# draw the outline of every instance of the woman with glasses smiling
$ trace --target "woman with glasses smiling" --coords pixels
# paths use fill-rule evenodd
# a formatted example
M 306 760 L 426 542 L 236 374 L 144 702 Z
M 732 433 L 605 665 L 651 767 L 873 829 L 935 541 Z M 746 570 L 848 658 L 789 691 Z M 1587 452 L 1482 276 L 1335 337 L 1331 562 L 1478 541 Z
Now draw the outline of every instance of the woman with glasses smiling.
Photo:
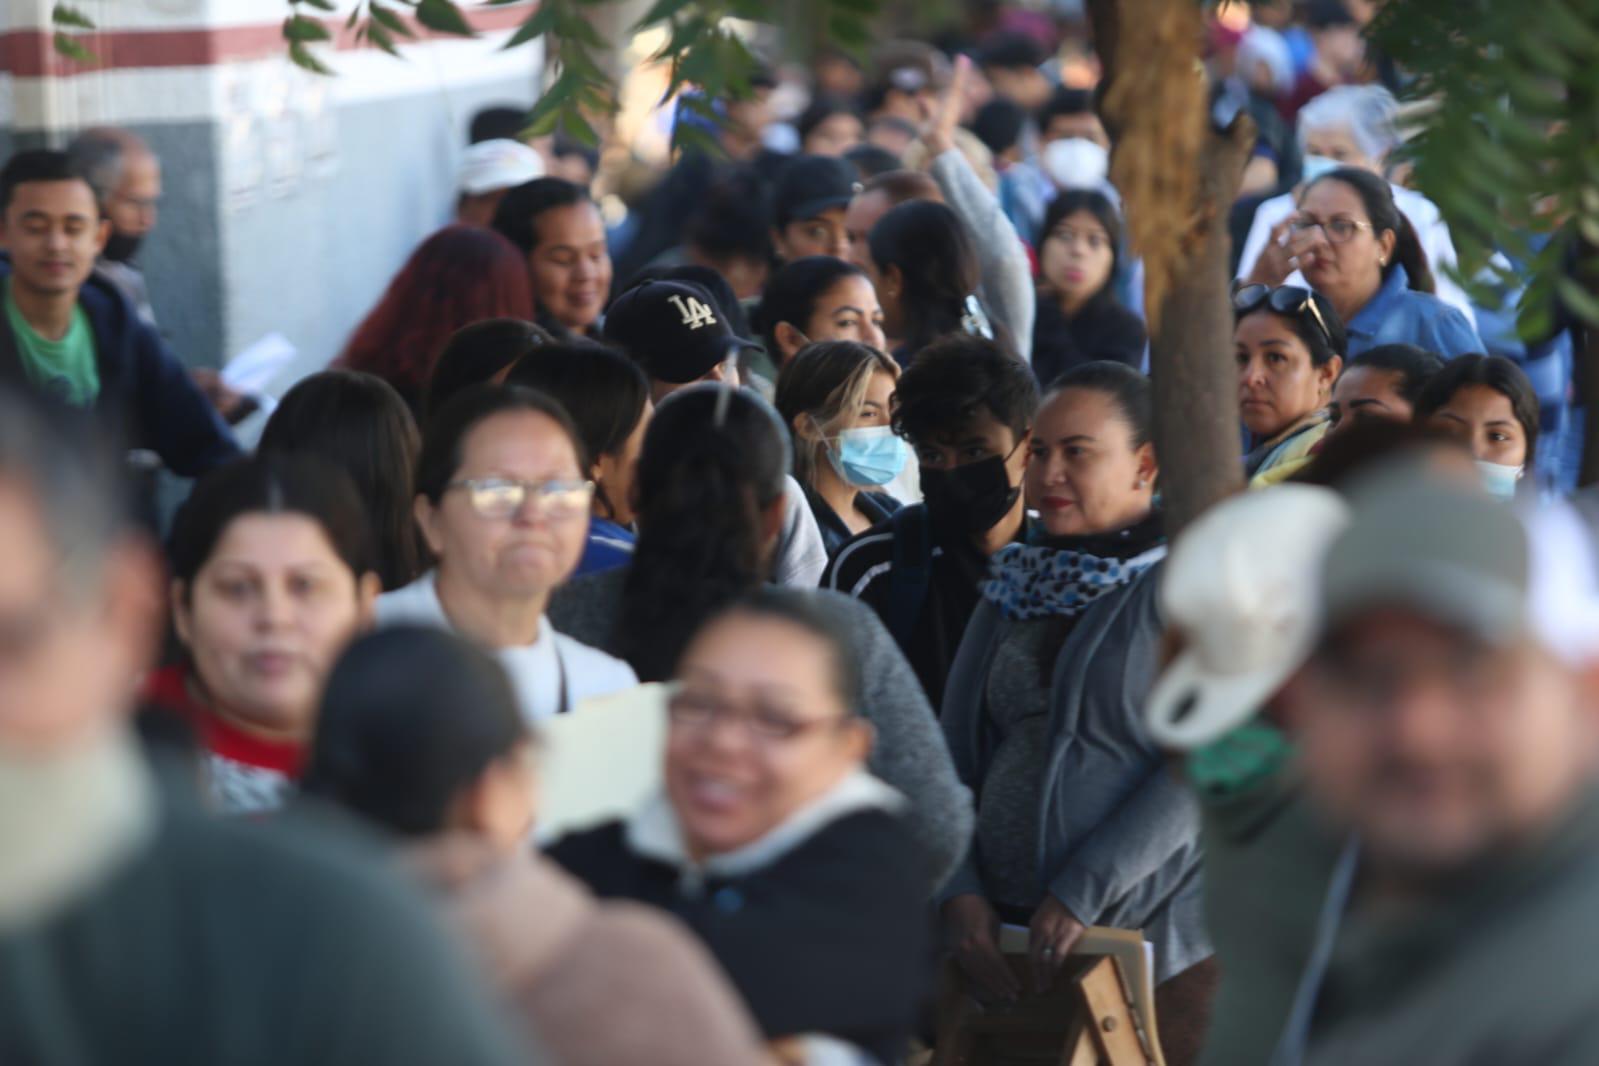
M 635 899 L 671 911 L 702 939 L 743 996 L 768 1040 L 818 1034 L 862 1048 L 883 1063 L 901 1061 L 927 971 L 925 892 L 915 845 L 901 820 L 905 797 L 865 771 L 875 732 L 861 713 L 866 669 L 851 640 L 847 606 L 798 590 L 771 588 L 734 601 L 710 618 L 684 650 L 671 686 L 663 792 L 627 819 L 561 840 L 550 854 L 604 897 Z
M 1308 183 L 1299 197 L 1297 214 L 1290 224 L 1290 248 L 1294 262 L 1310 286 L 1329 300 L 1348 331 L 1348 354 L 1352 356 L 1383 344 L 1409 344 L 1450 357 L 1483 350 L 1482 342 L 1464 314 L 1435 296 L 1436 284 L 1425 253 L 1407 217 L 1397 208 L 1391 188 L 1383 179 L 1361 168 L 1339 167 Z
M 1245 457 L 1245 472 L 1256 487 L 1282 481 L 1309 463 L 1329 425 L 1328 406 L 1346 354 L 1347 340 L 1342 322 L 1328 299 L 1303 287 L 1251 285 L 1239 289 L 1234 296 L 1236 357 L 1241 420 L 1250 435 L 1251 448 Z
M 430 422 L 417 467 L 415 516 L 438 565 L 421 579 L 378 599 L 379 625 L 403 623 L 440 626 L 456 631 L 497 652 L 516 689 L 523 713 L 531 721 L 567 712 L 582 700 L 614 693 L 638 683 L 628 664 L 554 631 L 544 613 L 551 592 L 574 572 L 585 545 L 594 486 L 584 475 L 587 464 L 579 435 L 565 411 L 549 397 L 529 389 L 486 385 L 469 388 L 450 400 Z

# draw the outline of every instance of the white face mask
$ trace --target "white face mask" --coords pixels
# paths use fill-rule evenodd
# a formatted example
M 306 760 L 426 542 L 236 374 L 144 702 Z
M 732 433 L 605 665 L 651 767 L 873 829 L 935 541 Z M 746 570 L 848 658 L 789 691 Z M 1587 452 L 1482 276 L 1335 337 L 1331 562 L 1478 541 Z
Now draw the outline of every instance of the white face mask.
M 1307 155 L 1303 157 L 1302 168 L 1302 182 L 1307 185 L 1322 176 L 1345 165 L 1337 160 L 1322 155 Z
M 1056 185 L 1062 189 L 1081 188 L 1095 188 L 1105 183 L 1108 176 L 1108 150 L 1089 139 L 1072 137 L 1054 141 L 1045 146 L 1041 159 L 1045 171 Z
M 1524 475 L 1524 465 L 1509 465 L 1477 460 L 1476 464 L 1485 489 L 1492 496 L 1509 501 L 1515 497 L 1518 483 Z

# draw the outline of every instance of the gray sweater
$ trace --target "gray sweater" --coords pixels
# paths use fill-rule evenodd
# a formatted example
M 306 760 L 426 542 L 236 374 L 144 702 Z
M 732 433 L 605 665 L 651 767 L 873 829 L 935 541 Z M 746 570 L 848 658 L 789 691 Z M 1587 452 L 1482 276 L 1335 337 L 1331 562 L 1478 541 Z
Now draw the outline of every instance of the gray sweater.
M 973 807 L 969 791 L 959 781 L 936 719 L 916 677 L 894 641 L 870 607 L 836 592 L 815 589 L 810 595 L 837 620 L 838 630 L 861 657 L 865 683 L 862 715 L 872 723 L 878 737 L 868 766 L 873 774 L 908 797 L 907 825 L 928 858 L 927 879 L 929 893 L 948 878 L 967 850 L 973 829 Z M 556 630 L 599 648 L 615 650 L 613 637 L 627 571 L 626 567 L 574 579 L 555 593 L 547 612 Z
M 1172 977 L 1212 954 L 1201 916 L 1198 809 L 1186 786 L 1165 768 L 1162 755 L 1142 728 L 1142 709 L 1155 673 L 1161 627 L 1156 605 L 1159 566 L 1117 592 L 1105 596 L 1084 611 L 1056 657 L 1051 684 L 1045 779 L 1037 797 L 1038 889 L 1054 896 L 1085 924 L 1143 930 L 1155 947 L 1157 981 Z M 984 696 L 1000 644 L 1017 637 L 1020 628 L 985 600 L 973 615 L 953 666 L 945 694 L 943 723 L 958 772 L 966 785 L 979 790 L 994 759 L 996 734 Z M 943 899 L 970 892 L 993 898 L 970 855 L 941 893 Z
M 963 220 L 974 242 L 980 266 L 980 295 L 997 322 L 1007 330 L 1019 356 L 1030 362 L 1036 311 L 1036 295 L 1027 249 L 996 197 L 981 180 L 958 148 L 950 148 L 933 160 L 929 171 L 951 209 Z

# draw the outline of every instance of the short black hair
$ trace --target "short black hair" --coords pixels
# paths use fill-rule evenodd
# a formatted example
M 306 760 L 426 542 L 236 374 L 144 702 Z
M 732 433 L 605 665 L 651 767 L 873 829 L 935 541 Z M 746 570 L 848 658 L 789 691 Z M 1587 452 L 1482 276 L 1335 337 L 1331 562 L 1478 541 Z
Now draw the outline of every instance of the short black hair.
M 649 381 L 635 361 L 603 344 L 582 341 L 538 347 L 517 362 L 505 383 L 535 389 L 560 403 L 576 427 L 586 453 L 593 460 L 619 454 L 642 420 L 649 397 Z M 600 487 L 596 494 L 609 506 Z
M 847 277 L 866 276 L 864 271 L 853 263 L 830 256 L 808 256 L 788 262 L 769 279 L 755 317 L 755 322 L 773 362 L 780 362 L 780 350 L 776 340 L 776 330 L 779 323 L 786 322 L 802 331 L 814 312 L 816 304 L 821 295 Z
M 1312 30 L 1318 30 L 1342 26 L 1354 26 L 1356 22 L 1343 0 L 1310 0 L 1306 10 L 1305 21 L 1308 28 Z
M 0 171 L 0 217 L 8 210 L 17 186 L 28 183 L 41 182 L 82 181 L 94 198 L 95 190 L 84 171 L 63 151 L 37 149 L 19 152 L 13 155 Z
M 1414 408 L 1425 386 L 1444 367 L 1444 359 L 1437 353 L 1408 344 L 1387 344 L 1374 347 L 1350 359 L 1346 369 L 1364 368 L 1396 373 L 1401 378 L 1397 392 Z
M 168 546 L 173 577 L 190 588 L 234 520 L 250 514 L 303 515 L 318 523 L 336 553 L 357 578 L 377 569 L 372 534 L 361 496 L 347 472 L 315 457 L 301 453 L 267 453 L 239 459 L 202 477 L 176 515 Z
M 1040 129 L 1046 129 L 1054 117 L 1090 113 L 1097 114 L 1093 92 L 1089 90 L 1065 87 L 1060 87 L 1053 92 L 1050 97 L 1038 110 L 1036 120 Z
M 842 635 L 852 631 L 852 622 L 834 601 L 818 596 L 816 590 L 767 586 L 738 597 L 708 617 L 700 631 L 725 618 L 737 616 L 778 620 L 803 630 L 826 645 L 833 663 L 832 685 L 848 717 L 859 717 L 865 697 L 865 672 L 861 656 L 854 644 Z
M 893 153 L 879 146 L 870 144 L 861 144 L 845 153 L 844 159 L 855 167 L 862 181 L 867 182 L 879 175 L 901 169 L 904 165 L 902 160 Z
M 1135 448 L 1153 442 L 1153 409 L 1151 381 L 1139 370 L 1122 363 L 1105 360 L 1094 360 L 1077 365 L 1054 380 L 1046 391 L 1047 396 L 1070 389 L 1094 391 L 1108 397 L 1116 404 L 1132 430 L 1132 441 Z
M 510 755 L 531 737 L 507 674 L 492 654 L 455 635 L 437 628 L 397 626 L 356 639 L 331 671 L 323 696 L 302 786 L 304 793 L 331 801 L 393 832 L 408 836 L 424 836 L 445 830 L 456 801 L 493 763 Z
M 799 136 L 801 145 L 820 124 L 835 115 L 844 114 L 860 118 L 859 112 L 855 105 L 849 101 L 825 94 L 816 96 L 795 120 L 795 128 Z
M 592 147 L 563 133 L 558 133 L 551 139 L 550 152 L 554 158 L 559 159 L 575 156 L 582 158 L 591 170 L 597 170 L 600 162 L 600 154 L 597 148 Z
M 765 262 L 771 259 L 769 186 L 751 167 L 733 167 L 719 176 L 705 189 L 699 206 L 689 218 L 685 230 L 685 243 L 715 257 L 739 257 Z
M 525 254 L 531 253 L 538 244 L 536 219 L 547 211 L 592 201 L 587 191 L 575 184 L 556 177 L 544 177 L 532 180 L 509 190 L 499 204 L 493 220 L 493 228 L 512 242 Z
M 533 323 L 514 318 L 495 318 L 474 323 L 457 330 L 443 346 L 427 386 L 423 421 L 428 420 L 457 393 L 473 385 L 487 383 L 530 351 L 554 341 L 549 333 Z
M 895 393 L 892 423 L 895 432 L 912 443 L 925 442 L 964 426 L 985 412 L 1011 429 L 1017 441 L 1031 428 L 1041 396 L 1032 370 L 1025 362 L 995 341 L 967 334 L 953 334 L 927 345 L 903 373 Z
M 526 120 L 532 108 L 521 108 L 509 105 L 497 105 L 483 108 L 474 113 L 469 123 L 469 144 L 476 144 L 484 141 L 502 139 L 519 140 L 528 124 Z
M 436 506 L 459 470 L 466 438 L 483 422 L 496 415 L 514 412 L 530 412 L 544 415 L 554 421 L 567 437 L 575 451 L 579 469 L 586 473 L 590 465 L 582 438 L 568 413 L 556 400 L 538 391 L 523 387 L 484 384 L 472 386 L 458 393 L 433 416 L 427 427 L 418 461 L 415 487 L 417 494 L 426 498 Z
M 1539 427 L 1539 401 L 1535 390 L 1524 371 L 1507 357 L 1468 353 L 1447 361 L 1426 385 L 1414 405 L 1414 417 L 1417 422 L 1424 422 L 1447 404 L 1460 389 L 1474 385 L 1489 387 L 1507 397 L 1515 417 L 1522 427 L 1527 441 L 1526 463 L 1530 468 L 1535 458 Z
M 972 131 L 996 157 L 1016 146 L 1020 141 L 1028 119 L 1027 111 L 1013 101 L 1003 98 L 996 98 L 983 105 L 978 111 L 972 123 Z
M 422 570 L 422 546 L 413 515 L 412 478 L 421 440 L 413 415 L 397 391 L 385 381 L 368 373 L 336 369 L 306 376 L 285 394 L 264 428 L 257 448 L 260 453 L 301 453 L 311 455 L 349 474 L 372 526 L 377 571 L 389 592 L 413 581 Z
M 985 38 L 978 46 L 975 57 L 978 65 L 984 69 L 1036 69 L 1045 61 L 1044 49 L 1031 35 L 1015 31 L 998 31 Z

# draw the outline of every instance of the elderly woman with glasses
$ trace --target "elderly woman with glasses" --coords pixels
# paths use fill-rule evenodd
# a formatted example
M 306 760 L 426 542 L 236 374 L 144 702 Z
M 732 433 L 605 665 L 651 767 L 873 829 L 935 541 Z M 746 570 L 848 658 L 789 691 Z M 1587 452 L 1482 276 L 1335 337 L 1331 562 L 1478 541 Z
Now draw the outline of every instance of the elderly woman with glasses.
M 1462 312 L 1436 296 L 1437 285 L 1426 254 L 1410 221 L 1398 208 L 1388 183 L 1366 170 L 1342 166 L 1306 184 L 1290 227 L 1289 250 L 1308 284 L 1331 303 L 1341 321 L 1347 324 L 1348 355 L 1353 356 L 1383 344 L 1409 344 L 1450 358 L 1484 350 L 1475 328 Z
M 378 624 L 423 624 L 451 629 L 496 652 L 513 681 L 523 714 L 532 721 L 571 710 L 580 700 L 607 695 L 636 685 L 636 676 L 628 664 L 554 631 L 544 613 L 552 590 L 573 574 L 585 545 L 594 486 L 583 474 L 588 467 L 581 438 L 563 408 L 543 394 L 523 388 L 487 385 L 471 387 L 455 396 L 431 419 L 417 467 L 415 514 L 437 566 L 411 585 L 378 598 Z
M 663 791 L 628 818 L 564 839 L 549 853 L 602 897 L 634 899 L 672 912 L 700 937 L 725 970 L 770 1041 L 817 1035 L 862 1049 L 877 1062 L 900 1062 L 914 1024 L 929 957 L 922 860 L 901 816 L 907 800 L 864 768 L 874 740 L 874 728 L 860 712 L 868 673 L 853 640 L 848 604 L 801 590 L 765 588 L 735 599 L 710 616 L 683 651 L 670 688 Z
M 1341 320 L 1328 298 L 1303 288 L 1253 285 L 1240 288 L 1234 296 L 1236 353 L 1240 410 L 1243 423 L 1250 435 L 1251 447 L 1245 458 L 1246 474 L 1256 487 L 1283 481 L 1308 463 L 1329 426 L 1328 406 L 1347 351 L 1347 336 Z

